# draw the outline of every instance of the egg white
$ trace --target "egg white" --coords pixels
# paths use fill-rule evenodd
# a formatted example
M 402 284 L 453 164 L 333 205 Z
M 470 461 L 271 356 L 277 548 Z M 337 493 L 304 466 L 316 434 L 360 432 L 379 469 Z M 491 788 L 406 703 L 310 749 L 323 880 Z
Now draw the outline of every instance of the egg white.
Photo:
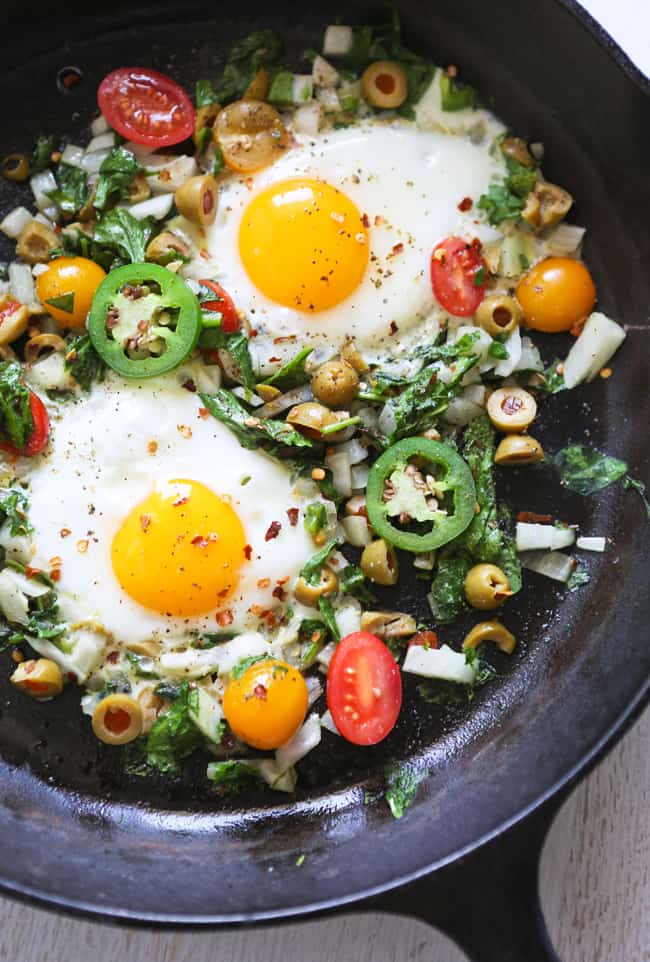
M 148 609 L 133 601 L 120 586 L 111 566 L 111 546 L 114 535 L 131 510 L 156 488 L 164 490 L 166 482 L 180 478 L 199 481 L 219 495 L 229 496 L 244 529 L 252 558 L 242 566 L 237 588 L 220 609 L 232 612 L 231 630 L 245 630 L 259 625 L 259 616 L 249 610 L 256 604 L 267 610 L 279 605 L 272 593 L 279 579 L 288 578 L 287 588 L 315 549 L 301 522 L 292 527 L 286 510 L 303 507 L 304 497 L 295 493 L 288 470 L 261 452 L 245 450 L 227 428 L 212 417 L 201 416 L 201 399 L 183 387 L 177 376 L 171 375 L 150 381 L 129 382 L 112 376 L 79 402 L 59 406 L 54 416 L 51 448 L 36 467 L 28 466 L 23 478 L 28 483 L 29 519 L 34 531 L 27 542 L 3 536 L 4 546 L 31 564 L 49 571 L 53 559 L 61 559 L 61 576 L 57 586 L 61 615 L 67 623 L 95 622 L 122 644 L 153 638 L 172 646 L 193 631 L 220 631 L 215 610 L 193 618 L 169 617 Z M 264 538 L 272 522 L 281 523 L 280 535 L 268 541 Z
M 432 294 L 429 269 L 431 252 L 437 242 L 451 234 L 488 241 L 496 237 L 495 231 L 477 219 L 475 211 L 462 212 L 457 205 L 466 197 L 477 199 L 499 172 L 499 162 L 491 155 L 489 139 L 477 144 L 466 138 L 435 131 L 424 131 L 405 121 L 384 122 L 368 121 L 356 126 L 325 132 L 313 138 L 296 134 L 295 145 L 270 167 L 251 178 L 232 176 L 222 184 L 218 215 L 207 236 L 207 244 L 221 283 L 248 317 L 258 334 L 251 345 L 263 367 L 270 356 L 290 357 L 298 345 L 337 346 L 351 334 L 370 360 L 407 353 L 414 343 L 436 335 L 444 313 Z M 371 256 L 365 275 L 357 289 L 336 307 L 312 314 L 278 305 L 258 291 L 244 269 L 239 254 L 238 237 L 242 216 L 253 197 L 271 184 L 302 175 L 320 179 L 343 191 L 368 218 Z M 278 270 L 284 258 L 291 258 L 291 251 L 278 252 Z

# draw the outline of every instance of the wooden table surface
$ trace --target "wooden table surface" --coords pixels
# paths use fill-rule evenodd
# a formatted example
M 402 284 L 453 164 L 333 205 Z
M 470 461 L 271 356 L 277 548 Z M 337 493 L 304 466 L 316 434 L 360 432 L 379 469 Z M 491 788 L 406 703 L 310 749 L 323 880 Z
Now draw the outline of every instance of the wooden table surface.
M 559 814 L 548 839 L 542 862 L 542 887 L 545 910 L 554 941 L 563 962 L 650 962 L 650 711 L 646 712 L 597 769 L 576 789 Z M 0 899 L 0 960 L 8 962 L 190 962 L 416 962 L 464 962 L 465 956 L 448 940 L 419 921 L 379 915 L 347 915 L 324 921 L 248 931 L 171 933 L 118 928 L 74 920 Z

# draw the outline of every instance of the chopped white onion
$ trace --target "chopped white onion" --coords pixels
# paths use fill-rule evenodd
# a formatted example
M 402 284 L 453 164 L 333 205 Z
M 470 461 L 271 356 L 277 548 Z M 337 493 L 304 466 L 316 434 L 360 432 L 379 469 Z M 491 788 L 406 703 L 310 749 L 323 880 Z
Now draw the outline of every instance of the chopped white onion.
M 351 469 L 351 476 L 352 488 L 354 492 L 365 491 L 368 481 L 370 471 L 370 467 L 364 463 L 362 464 L 354 465 Z
M 467 424 L 483 412 L 483 407 L 461 396 L 450 399 L 450 401 L 447 408 L 443 414 L 443 419 L 448 423 L 457 427 L 461 427 Z
M 426 552 L 414 554 L 413 559 L 413 567 L 419 570 L 429 571 L 433 570 L 435 562 L 435 552 L 432 551 Z
M 59 352 L 53 352 L 26 368 L 26 376 L 30 385 L 44 391 L 51 390 L 71 390 L 76 385 L 70 373 L 65 367 L 63 354 Z
M 90 174 L 94 174 L 98 173 L 104 161 L 110 154 L 110 149 L 104 149 L 90 153 L 86 153 L 82 161 L 82 169 Z
M 296 106 L 303 105 L 312 100 L 313 94 L 313 80 L 311 74 L 294 74 L 292 78 L 292 103 Z
M 494 368 L 494 374 L 499 377 L 504 378 L 510 376 L 519 363 L 522 351 L 522 346 L 520 330 L 518 325 L 511 333 L 503 345 L 508 353 L 508 358 L 499 361 Z
M 16 241 L 24 227 L 34 219 L 34 215 L 22 206 L 18 206 L 8 213 L 0 223 L 0 230 L 8 237 Z
M 10 291 L 14 298 L 22 304 L 30 304 L 36 302 L 36 295 L 33 277 L 30 266 L 19 262 L 13 262 L 9 265 L 8 274 Z
M 156 172 L 146 177 L 154 194 L 165 193 L 174 193 L 185 183 L 198 172 L 198 167 L 194 157 L 180 155 Z
M 47 226 L 53 229 L 55 225 L 56 217 L 52 219 L 48 217 L 45 213 L 40 211 L 35 215 L 34 220 Z M 37 266 L 44 266 L 47 270 L 47 265 L 34 265 Z
M 529 337 L 525 336 L 521 338 L 521 353 L 519 361 L 513 369 L 513 373 L 520 370 L 525 371 L 543 371 L 544 365 L 539 350 Z
M 371 543 L 372 539 L 367 520 L 364 516 L 358 515 L 345 516 L 341 523 L 348 543 L 356 547 L 363 547 Z
M 341 735 L 335 724 L 329 709 L 321 716 L 321 727 L 336 735 Z
M 354 598 L 349 597 L 335 610 L 335 616 L 340 635 L 342 638 L 361 629 L 361 604 Z
M 147 167 L 152 166 L 161 155 L 154 155 L 155 147 L 128 141 L 121 145 L 136 157 L 141 165 L 146 161 Z M 173 159 L 173 155 L 166 155 L 163 162 L 169 162 Z
M 325 668 L 327 668 L 336 649 L 336 642 L 329 642 L 317 655 L 316 659 L 319 664 Z
M 85 156 L 85 149 L 78 145 L 72 144 L 68 144 L 64 149 L 61 156 L 61 163 L 81 169 L 83 169 L 83 159 Z
M 488 333 L 482 328 L 475 325 L 465 324 L 461 324 L 454 330 L 450 330 L 447 340 L 448 343 L 457 343 L 464 335 L 470 335 L 474 338 L 471 348 L 471 353 L 478 357 L 480 361 L 485 361 L 488 357 L 488 352 L 493 340 Z
M 246 388 L 240 385 L 231 388 L 232 393 L 240 399 L 245 401 L 259 412 L 262 408 L 264 402 L 257 394 L 249 392 Z
M 326 457 L 325 462 L 326 467 L 330 469 L 332 473 L 332 482 L 335 490 L 343 497 L 350 497 L 352 493 L 352 483 L 351 468 L 349 456 L 346 452 L 337 452 Z
M 589 317 L 581 333 L 573 345 L 564 363 L 564 380 L 567 388 L 572 388 L 583 381 L 591 381 L 616 352 L 625 338 L 626 334 L 622 327 L 602 313 L 594 312 Z
M 54 205 L 43 208 L 42 214 L 53 224 L 57 222 L 59 218 L 59 209 Z
M 100 113 L 99 116 L 94 119 L 91 124 L 91 134 L 95 137 L 108 132 L 110 128 L 109 124 L 104 115 Z
M 516 547 L 518 552 L 541 550 L 557 550 L 573 544 L 575 540 L 575 532 L 570 528 L 556 526 L 552 524 L 524 523 L 518 522 L 516 526 Z
M 362 426 L 369 428 L 378 428 L 379 415 L 374 407 L 360 407 L 355 413 L 355 416 L 360 417 Z
M 313 396 L 310 384 L 305 384 L 294 388 L 266 403 L 257 412 L 258 416 L 265 418 L 272 418 L 287 409 L 296 405 L 310 400 Z
M 339 71 L 323 57 L 318 54 L 314 60 L 312 67 L 312 78 L 315 85 L 325 88 L 333 88 L 337 85 L 339 78 Z
M 116 135 L 114 131 L 110 130 L 107 132 L 94 136 L 88 144 L 86 149 L 87 153 L 91 153 L 97 151 L 114 148 L 116 143 Z
M 382 434 L 389 436 L 393 434 L 396 428 L 397 424 L 393 408 L 391 404 L 386 404 L 382 409 L 378 421 L 378 427 Z
M 293 116 L 293 121 L 296 131 L 307 136 L 315 137 L 318 133 L 323 119 L 323 108 L 320 102 L 316 100 L 312 100 L 303 104 L 296 109 Z
M 20 589 L 11 575 L 11 569 L 6 568 L 0 572 L 0 608 L 8 621 L 20 624 L 25 624 L 29 621 L 28 614 L 28 601 L 26 595 Z
M 353 32 L 352 27 L 340 25 L 329 25 L 326 29 L 323 44 L 323 52 L 325 56 L 343 56 L 351 51 L 353 43 Z
M 551 256 L 564 256 L 577 255 L 579 249 L 586 231 L 585 227 L 561 223 L 548 234 L 547 241 L 548 251 Z
M 337 91 L 332 87 L 322 87 L 317 92 L 317 98 L 325 113 L 338 113 L 341 109 L 341 103 Z
M 30 180 L 30 184 L 37 208 L 42 211 L 51 206 L 52 202 L 47 194 L 57 189 L 57 183 L 51 170 L 48 169 L 32 176 Z
M 522 553 L 519 557 L 523 567 L 560 582 L 566 583 L 575 567 L 574 559 L 559 551 L 531 551 Z
M 354 438 L 337 446 L 337 451 L 344 451 L 348 454 L 351 465 L 355 465 L 365 461 L 368 457 L 368 447 L 358 439 Z
M 308 692 L 308 706 L 311 707 L 320 697 L 323 693 L 324 690 L 319 678 L 315 676 L 310 676 L 305 678 L 305 680 Z
M 315 713 L 311 713 L 289 742 L 277 749 L 275 756 L 278 766 L 283 772 L 292 767 L 310 751 L 314 749 L 321 741 L 321 730 L 320 717 Z
M 431 678 L 435 678 L 465 684 L 473 684 L 476 676 L 474 668 L 468 664 L 464 653 L 455 651 L 447 645 L 443 645 L 439 648 L 427 648 L 421 645 L 413 645 L 408 648 L 402 668 L 403 671 Z
M 152 197 L 128 207 L 129 212 L 137 219 L 140 220 L 152 215 L 157 220 L 162 220 L 168 215 L 172 207 L 174 198 L 172 194 L 160 194 L 162 195 Z
M 475 385 L 471 385 L 465 388 L 462 393 L 462 397 L 475 404 L 481 406 L 485 406 L 486 396 L 486 387 L 482 384 L 477 384 Z
M 576 547 L 579 549 L 596 552 L 604 552 L 606 547 L 606 538 L 598 536 L 579 536 L 576 541 Z
M 76 626 L 68 628 L 65 635 L 66 649 L 71 649 L 64 651 L 49 640 L 30 638 L 30 644 L 38 653 L 55 661 L 65 673 L 71 673 L 75 675 L 79 684 L 83 684 L 91 673 L 97 669 L 104 656 L 106 643 L 109 637 L 93 623 L 80 623 Z

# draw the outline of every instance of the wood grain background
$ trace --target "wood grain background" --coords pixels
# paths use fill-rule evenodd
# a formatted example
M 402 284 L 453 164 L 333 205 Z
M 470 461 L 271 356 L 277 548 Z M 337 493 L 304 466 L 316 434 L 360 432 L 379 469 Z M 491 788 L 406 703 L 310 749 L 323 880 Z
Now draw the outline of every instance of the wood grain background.
M 559 814 L 546 845 L 542 865 L 542 888 L 545 910 L 553 938 L 563 962 L 650 962 L 650 714 L 648 710 L 599 767 L 576 789 Z M 263 929 L 222 933 L 163 933 L 110 927 L 70 919 L 0 899 L 0 960 L 8 962 L 190 962 L 418 962 L 465 962 L 465 956 L 446 938 L 418 921 L 379 915 L 347 915 L 323 921 Z

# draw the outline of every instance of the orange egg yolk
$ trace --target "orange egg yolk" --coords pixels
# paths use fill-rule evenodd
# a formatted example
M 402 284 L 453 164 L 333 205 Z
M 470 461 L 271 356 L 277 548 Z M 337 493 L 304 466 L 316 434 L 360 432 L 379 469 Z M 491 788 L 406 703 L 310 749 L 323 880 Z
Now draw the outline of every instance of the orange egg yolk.
M 205 613 L 221 605 L 237 585 L 240 570 L 245 560 L 246 537 L 240 519 L 227 499 L 219 496 L 201 483 L 190 480 L 173 480 L 163 491 L 154 491 L 130 512 L 115 535 L 111 550 L 112 566 L 120 585 L 131 598 L 145 607 L 166 615 L 191 616 Z
M 368 232 L 358 208 L 346 195 L 329 184 L 308 178 L 295 178 L 274 184 L 261 192 L 251 201 L 243 216 L 239 233 L 239 251 L 245 270 L 256 288 L 276 303 L 301 311 L 312 313 L 325 310 L 341 303 L 357 288 L 366 270 L 369 256 Z

